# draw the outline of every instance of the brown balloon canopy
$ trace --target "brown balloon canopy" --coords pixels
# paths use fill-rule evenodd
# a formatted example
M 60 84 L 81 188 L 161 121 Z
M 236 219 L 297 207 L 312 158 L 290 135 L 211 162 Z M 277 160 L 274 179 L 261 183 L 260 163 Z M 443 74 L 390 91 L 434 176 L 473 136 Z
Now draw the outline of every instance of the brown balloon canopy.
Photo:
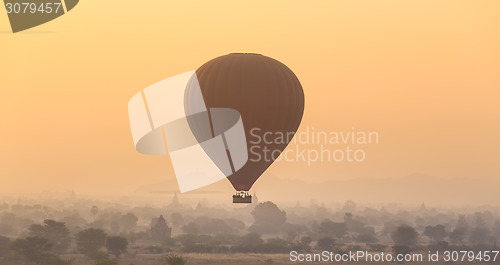
M 243 122 L 248 149 L 248 160 L 242 168 L 228 177 L 229 180 L 237 191 L 248 191 L 260 176 L 277 158 L 276 154 L 282 152 L 292 138 L 287 138 L 276 141 L 271 136 L 294 133 L 298 128 L 302 118 L 304 109 L 304 94 L 299 80 L 289 68 L 277 60 L 259 54 L 241 53 L 235 53 L 222 56 L 209 61 L 196 70 L 198 80 L 207 108 L 229 108 L 237 110 L 240 114 Z M 264 140 L 264 134 L 269 137 Z M 188 86 L 186 92 L 189 93 L 189 84 Z

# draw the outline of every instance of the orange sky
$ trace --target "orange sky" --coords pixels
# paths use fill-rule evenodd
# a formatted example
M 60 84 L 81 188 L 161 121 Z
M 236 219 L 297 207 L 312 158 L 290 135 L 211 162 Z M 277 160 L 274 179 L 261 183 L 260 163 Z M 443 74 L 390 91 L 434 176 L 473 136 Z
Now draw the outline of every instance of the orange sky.
M 303 85 L 306 98 L 306 109 L 301 129 L 312 125 L 318 130 L 346 131 L 352 128 L 379 131 L 380 143 L 366 148 L 367 158 L 364 163 L 316 163 L 309 167 L 303 163 L 276 163 L 269 173 L 316 182 L 331 178 L 384 177 L 403 177 L 416 171 L 444 178 L 471 178 L 495 180 L 500 177 L 498 162 L 500 155 L 500 27 L 500 1 L 367 0 L 363 1 L 288 1 L 153 1 L 145 2 L 119 1 L 83 1 L 65 16 L 26 32 L 11 34 L 6 15 L 0 15 L 0 165 L 1 191 L 9 193 L 75 189 L 89 193 L 127 193 L 142 185 L 173 178 L 173 171 L 167 157 L 144 156 L 134 150 L 128 122 L 127 104 L 131 96 L 150 84 L 179 73 L 195 69 L 209 59 L 232 52 L 256 52 L 272 57 L 284 63 L 294 71 Z

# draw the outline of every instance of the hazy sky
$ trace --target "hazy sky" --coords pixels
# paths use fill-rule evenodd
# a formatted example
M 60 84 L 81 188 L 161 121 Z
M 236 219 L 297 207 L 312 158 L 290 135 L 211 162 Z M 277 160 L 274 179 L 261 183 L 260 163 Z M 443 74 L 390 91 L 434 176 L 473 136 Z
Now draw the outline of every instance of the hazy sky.
M 499 178 L 500 128 L 500 1 L 441 1 L 425 0 L 403 1 L 346 1 L 139 1 L 105 1 L 83 1 L 67 15 L 27 32 L 11 34 L 4 8 L 0 7 L 0 191 L 9 193 L 75 189 L 89 193 L 126 193 L 140 186 L 174 178 L 168 157 L 143 156 L 134 150 L 128 120 L 127 103 L 132 96 L 145 87 L 160 80 L 198 67 L 211 58 L 233 52 L 256 52 L 275 58 L 290 67 L 302 82 L 306 99 L 306 108 L 300 131 L 308 127 L 326 131 L 348 131 L 352 129 L 379 132 L 379 144 L 365 146 L 366 160 L 362 163 L 295 163 L 279 162 L 270 169 L 271 174 L 314 182 L 333 179 L 401 177 L 417 172 L 445 178 L 471 178 L 495 180 Z

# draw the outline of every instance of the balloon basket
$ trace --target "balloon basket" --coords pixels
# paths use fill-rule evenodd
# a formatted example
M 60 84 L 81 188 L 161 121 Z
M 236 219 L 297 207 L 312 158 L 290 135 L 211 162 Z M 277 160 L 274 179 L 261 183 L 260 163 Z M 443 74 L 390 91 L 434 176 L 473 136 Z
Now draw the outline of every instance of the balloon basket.
M 247 193 L 249 192 L 237 192 L 237 194 L 233 195 L 233 203 L 246 203 L 250 204 L 252 201 L 252 196 Z

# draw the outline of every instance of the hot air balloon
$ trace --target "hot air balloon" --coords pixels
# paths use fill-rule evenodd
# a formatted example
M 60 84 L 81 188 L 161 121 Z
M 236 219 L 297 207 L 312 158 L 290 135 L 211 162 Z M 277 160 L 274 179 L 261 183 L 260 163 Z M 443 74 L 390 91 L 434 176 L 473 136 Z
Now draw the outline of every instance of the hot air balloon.
M 98 207 L 96 206 L 92 206 L 90 210 L 90 211 L 93 216 L 94 219 L 94 221 L 99 211 Z
M 259 54 L 245 53 L 234 53 L 219 57 L 209 61 L 196 70 L 197 82 L 196 87 L 188 83 L 186 90 L 185 106 L 187 114 L 191 105 L 189 95 L 196 89 L 201 89 L 206 106 L 208 110 L 220 108 L 234 109 L 240 113 L 244 126 L 245 135 L 250 159 L 238 170 L 227 177 L 237 193 L 233 197 L 233 203 L 251 203 L 251 196 L 248 192 L 257 180 L 274 161 L 278 156 L 263 159 L 265 147 L 269 150 L 283 151 L 292 138 L 288 137 L 281 141 L 257 141 L 257 138 L 263 139 L 264 134 L 271 135 L 281 134 L 286 135 L 294 134 L 300 125 L 304 109 L 304 93 L 301 85 L 297 77 L 287 66 L 276 60 Z M 189 123 L 192 130 L 197 130 L 196 120 L 191 119 Z

